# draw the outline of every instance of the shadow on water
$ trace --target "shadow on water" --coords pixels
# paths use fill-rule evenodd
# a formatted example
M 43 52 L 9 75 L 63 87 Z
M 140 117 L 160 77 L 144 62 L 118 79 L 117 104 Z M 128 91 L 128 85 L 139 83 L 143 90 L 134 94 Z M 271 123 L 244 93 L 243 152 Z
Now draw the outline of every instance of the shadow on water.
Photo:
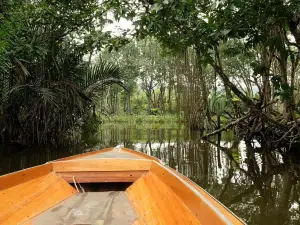
M 81 153 L 90 149 L 98 149 L 120 145 L 158 157 L 166 164 L 180 172 L 204 188 L 241 218 L 248 224 L 272 224 L 276 225 L 289 224 L 295 225 L 300 223 L 300 199 L 299 168 L 294 164 L 290 164 L 278 154 L 263 151 L 259 153 L 248 151 L 244 143 L 233 138 L 230 132 L 222 134 L 222 140 L 206 142 L 199 140 L 200 133 L 193 133 L 178 125 L 156 125 L 104 124 L 98 134 L 92 135 L 86 135 L 85 139 L 88 146 L 70 149 L 53 149 L 49 148 L 39 149 L 25 149 L 21 151 L 19 147 L 2 148 L 0 152 L 0 175 L 44 163 L 51 160 Z

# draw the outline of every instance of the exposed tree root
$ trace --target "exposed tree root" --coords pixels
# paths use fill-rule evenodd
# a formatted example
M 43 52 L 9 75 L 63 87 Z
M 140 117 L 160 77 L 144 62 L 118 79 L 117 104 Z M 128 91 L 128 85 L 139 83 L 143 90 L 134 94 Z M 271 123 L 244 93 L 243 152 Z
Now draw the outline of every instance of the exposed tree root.
M 259 149 L 277 150 L 283 153 L 287 152 L 291 150 L 299 148 L 300 144 L 300 132 L 298 126 L 300 122 L 300 118 L 293 121 L 288 121 L 288 122 L 283 119 L 281 114 L 275 112 L 276 116 L 272 116 L 266 113 L 261 110 L 252 110 L 245 115 L 231 122 L 225 126 L 210 133 L 203 135 L 201 139 L 206 139 L 219 133 L 226 130 L 233 129 L 236 136 L 245 141 L 252 144 L 253 140 L 258 141 L 261 147 Z

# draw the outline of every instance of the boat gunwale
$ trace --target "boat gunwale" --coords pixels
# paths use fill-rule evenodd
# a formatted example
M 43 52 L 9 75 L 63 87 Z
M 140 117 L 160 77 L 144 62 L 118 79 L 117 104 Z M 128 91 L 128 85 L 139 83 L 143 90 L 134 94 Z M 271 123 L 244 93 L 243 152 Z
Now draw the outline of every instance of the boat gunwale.
M 161 163 L 161 160 L 156 157 L 148 155 L 148 154 L 141 152 L 126 148 L 123 148 L 122 146 L 121 151 L 127 152 L 131 154 L 137 155 L 150 160 L 154 161 L 158 163 Z
M 114 148 L 104 148 L 106 149 L 101 149 L 93 151 L 90 151 L 79 154 L 74 155 L 62 158 L 47 162 L 48 163 L 63 161 L 68 160 L 73 160 L 84 157 L 94 155 L 99 154 L 110 151 L 113 151 Z
M 43 165 L 39 165 L 32 167 L 16 171 L 6 174 L 0 176 L 0 192 L 9 188 L 25 183 L 43 176 L 53 172 L 53 165 L 51 164 L 41 164 Z M 17 177 L 19 176 L 23 179 L 19 179 L 16 181 L 10 181 L 10 183 L 9 184 L 5 183 L 8 179 L 15 179 L 15 177 Z M 1 188 L 2 184 L 1 186 L 2 181 L 4 184 L 5 182 L 4 188 Z M 46 170 L 41 173 L 40 174 L 41 169 L 44 170 L 44 169 Z
M 219 217 L 223 219 L 226 224 L 230 225 L 233 223 L 232 222 L 228 220 L 225 214 L 210 201 L 212 200 L 214 201 L 224 209 L 226 213 L 228 213 L 232 215 L 234 219 L 236 219 L 242 224 L 246 225 L 246 223 L 240 218 L 236 215 L 223 204 L 208 192 L 205 189 L 198 185 L 187 177 L 180 173 L 176 171 L 170 167 L 166 165 L 160 164 L 156 164 L 164 168 L 170 173 L 181 181 L 187 188 L 191 190 L 196 194 L 211 208 L 216 212 Z M 204 192 L 208 195 L 207 197 L 202 194 L 197 188 Z
M 81 159 L 85 157 L 99 154 L 107 152 L 113 151 L 117 148 L 115 148 L 111 147 L 113 148 L 108 148 L 96 150 L 91 151 L 75 155 L 59 159 L 48 162 L 49 163 L 70 160 L 75 160 L 81 158 Z M 152 160 L 157 162 L 161 162 L 158 158 L 151 156 L 148 155 L 142 152 L 136 151 L 135 151 L 131 149 L 120 147 L 119 151 L 139 156 L 145 159 Z
M 160 167 L 167 169 L 167 171 L 177 178 L 189 189 L 190 189 L 202 199 L 203 200 L 205 199 L 205 203 L 209 202 L 211 208 L 217 210 L 218 216 L 220 212 L 220 214 L 227 218 L 222 211 L 215 206 L 211 202 L 211 200 L 215 201 L 216 204 L 220 205 L 223 210 L 224 208 L 225 213 L 229 213 L 230 214 L 236 219 L 243 224 L 246 224 L 243 220 L 236 215 L 223 204 L 208 192 L 203 188 L 191 180 L 187 177 L 170 167 L 161 162 L 162 161 L 155 157 L 151 156 L 151 157 L 157 159 L 151 163 L 150 172 L 151 170 L 152 164 L 156 164 Z M 129 149 L 125 149 L 130 153 L 136 151 Z M 201 192 L 202 190 L 207 196 L 207 197 L 203 195 Z M 139 152 L 138 153 L 142 155 L 146 155 L 145 153 Z M 230 221 L 228 224 L 232 224 Z M 201 191 L 200 191 L 196 189 L 200 189 Z M 202 197 L 199 196 L 200 194 Z

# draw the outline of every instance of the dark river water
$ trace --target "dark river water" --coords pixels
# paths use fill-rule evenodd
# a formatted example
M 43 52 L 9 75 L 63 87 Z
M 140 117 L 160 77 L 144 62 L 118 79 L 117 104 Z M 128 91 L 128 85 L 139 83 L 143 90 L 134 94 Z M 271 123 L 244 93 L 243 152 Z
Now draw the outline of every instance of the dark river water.
M 85 134 L 83 139 L 88 143 L 84 146 L 70 149 L 32 148 L 22 149 L 19 145 L 0 149 L 0 175 L 44 163 L 48 161 L 92 150 L 108 147 L 123 146 L 137 150 L 159 158 L 166 164 L 182 173 L 205 189 L 242 219 L 248 224 L 272 224 L 276 225 L 289 224 L 300 224 L 300 189 L 298 173 L 298 167 L 294 164 L 283 164 L 281 155 L 274 153 L 255 153 L 247 150 L 243 141 L 235 140 L 230 132 L 222 134 L 221 141 L 210 141 L 210 143 L 199 140 L 199 134 L 190 132 L 183 125 L 173 124 L 141 124 L 137 125 L 129 124 L 104 124 L 96 135 Z

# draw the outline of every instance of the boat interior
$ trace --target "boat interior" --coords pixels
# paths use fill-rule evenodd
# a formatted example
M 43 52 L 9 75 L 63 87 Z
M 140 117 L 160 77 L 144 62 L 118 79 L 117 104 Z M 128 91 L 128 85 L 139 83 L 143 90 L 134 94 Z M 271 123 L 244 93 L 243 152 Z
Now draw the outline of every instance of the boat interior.
M 123 148 L 119 149 L 109 149 L 86 153 L 50 162 L 46 164 L 13 173 L 0 177 L 0 224 L 11 225 L 20 224 L 51 225 L 146 225 L 199 224 L 203 225 L 208 224 L 216 225 L 223 224 L 244 224 L 239 219 L 205 191 L 187 178 L 172 169 L 161 164 L 158 159 L 135 151 Z

